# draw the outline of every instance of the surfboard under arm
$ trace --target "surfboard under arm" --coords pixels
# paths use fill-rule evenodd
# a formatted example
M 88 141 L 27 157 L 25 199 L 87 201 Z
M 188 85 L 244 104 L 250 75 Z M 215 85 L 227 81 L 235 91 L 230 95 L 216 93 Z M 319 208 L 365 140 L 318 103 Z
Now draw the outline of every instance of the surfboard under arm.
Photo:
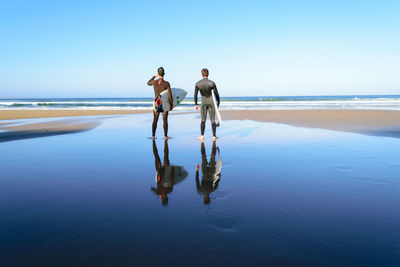
M 215 112 L 216 116 L 217 125 L 221 125 L 222 123 L 222 118 L 220 114 L 216 99 L 216 97 L 214 91 L 215 90 L 212 90 L 213 102 L 215 108 Z
M 171 92 L 173 100 L 173 107 L 175 107 L 181 103 L 185 97 L 187 93 L 185 90 L 177 88 L 171 88 Z M 161 99 L 162 105 L 162 110 L 161 112 L 170 110 L 170 105 L 168 97 L 168 93 L 167 90 L 165 90 L 159 95 Z M 153 103 L 153 110 L 157 112 L 158 111 L 156 106 L 155 105 L 154 100 Z

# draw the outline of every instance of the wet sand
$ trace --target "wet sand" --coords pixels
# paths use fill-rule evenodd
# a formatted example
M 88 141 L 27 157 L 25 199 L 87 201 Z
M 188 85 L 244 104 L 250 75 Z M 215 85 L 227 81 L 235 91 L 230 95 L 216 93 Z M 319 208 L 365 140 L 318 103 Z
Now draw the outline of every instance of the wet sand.
M 264 122 L 269 122 L 286 124 L 294 126 L 325 129 L 331 130 L 358 133 L 372 135 L 376 135 L 394 137 L 400 137 L 400 111 L 372 110 L 270 110 L 266 111 L 254 110 L 242 110 L 240 111 L 223 111 L 222 114 L 224 120 L 245 120 L 245 119 Z
M 230 110 L 221 112 L 224 120 L 249 120 L 287 124 L 293 126 L 315 128 L 364 134 L 396 137 L 400 137 L 400 111 L 376 110 Z M 120 115 L 127 114 L 135 114 L 150 113 L 150 111 L 112 110 L 33 110 L 29 111 L 23 110 L 18 110 L 12 111 L 8 110 L 0 111 L 0 120 L 5 120 L 29 118 L 69 117 L 78 116 Z M 172 113 L 170 115 L 178 115 L 191 113 L 192 112 L 178 113 Z M 8 122 L 1 122 L 0 127 L 4 126 Z
M 60 117 L 86 116 L 110 115 L 131 114 L 135 114 L 150 113 L 150 111 L 140 110 L 0 110 L 0 120 L 24 119 L 27 118 L 37 118 Z
M 200 119 L 198 113 L 170 117 L 170 135 L 174 138 L 164 143 L 162 124 L 159 120 L 155 143 L 148 139 L 151 132 L 152 113 L 123 116 L 9 120 L 8 131 L 20 131 L 23 123 L 40 130 L 43 122 L 51 122 L 59 128 L 61 123 L 91 123 L 100 119 L 101 124 L 92 130 L 80 133 L 0 143 L 0 262 L 1 266 L 59 265 L 66 266 L 87 265 L 91 266 L 118 265 L 157 266 L 161 261 L 180 266 L 230 265 L 235 266 L 260 265 L 285 266 L 396 266 L 400 254 L 398 222 L 400 218 L 399 193 L 400 139 L 362 135 L 246 120 L 226 120 L 217 132 L 220 137 L 214 147 L 210 126 L 206 125 L 204 146 L 197 139 Z M 162 179 L 169 167 L 171 171 Z
M 5 120 L 0 123 L 0 136 L 0 142 L 4 142 L 25 139 L 58 135 L 75 133 L 90 130 L 98 126 L 104 118 L 94 117 L 93 116 L 113 115 L 134 114 L 138 114 L 149 113 L 149 111 L 138 111 L 116 110 L 28 110 L 2 110 L 0 113 L 0 120 Z M 14 122 L 7 122 L 7 120 L 32 119 L 37 118 L 55 118 L 57 117 L 80 117 L 75 119 L 62 119 L 55 121 L 45 121 L 38 123 L 30 123 L 29 120 L 16 123 Z
M 29 123 L 17 124 L 15 125 L 12 123 L 0 125 L 0 130 L 5 132 L 0 132 L 0 142 L 12 141 L 16 140 L 33 138 L 51 136 L 55 135 L 68 134 L 86 131 L 93 129 L 101 124 L 101 119 L 64 119 L 60 120 L 37 123 Z

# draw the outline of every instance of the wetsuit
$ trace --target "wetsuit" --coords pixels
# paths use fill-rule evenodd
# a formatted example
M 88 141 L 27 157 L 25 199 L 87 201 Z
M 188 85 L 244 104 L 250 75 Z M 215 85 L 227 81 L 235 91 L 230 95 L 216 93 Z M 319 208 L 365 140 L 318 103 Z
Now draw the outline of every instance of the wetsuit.
M 170 165 L 168 144 L 165 140 L 164 149 L 164 163 L 162 166 L 155 141 L 153 141 L 153 152 L 155 159 L 156 178 L 157 182 L 157 187 L 152 187 L 151 190 L 160 197 L 163 204 L 166 205 L 168 201 L 167 195 L 172 192 L 175 178 L 175 174 L 174 169 Z
M 202 180 L 200 184 L 199 177 L 199 170 L 196 171 L 196 185 L 198 193 L 200 193 L 204 195 L 205 204 L 208 204 L 210 200 L 208 195 L 213 192 L 217 189 L 219 183 L 220 177 L 220 173 L 216 173 L 217 169 L 216 168 L 216 162 L 215 158 L 216 154 L 216 143 L 214 142 L 212 147 L 212 151 L 209 163 L 207 159 L 204 143 L 201 144 L 202 164 L 201 168 L 202 172 Z M 208 203 L 205 202 L 208 201 Z
M 170 86 L 169 82 L 166 81 L 162 79 L 155 80 L 155 76 L 153 76 L 147 83 L 147 85 L 155 87 L 154 88 L 155 98 L 165 90 L 168 90 L 168 99 L 170 103 L 172 109 L 173 104 L 173 100 Z M 156 132 L 157 124 L 159 116 L 159 113 L 153 110 L 153 118 L 152 131 L 152 135 L 154 138 Z M 167 122 L 168 116 L 168 111 L 164 111 L 163 113 L 163 117 L 164 135 L 167 136 L 168 130 L 168 120 Z
M 217 102 L 217 106 L 219 107 L 220 99 L 218 91 L 215 83 L 207 78 L 203 78 L 203 79 L 197 82 L 195 86 L 194 98 L 195 106 L 199 102 L 197 98 L 199 90 L 202 97 L 201 100 L 201 135 L 204 135 L 206 116 L 207 118 L 207 112 L 209 112 L 209 116 L 212 126 L 213 136 L 216 136 L 215 113 L 215 108 L 213 103 L 212 94 L 212 90 L 214 90 Z

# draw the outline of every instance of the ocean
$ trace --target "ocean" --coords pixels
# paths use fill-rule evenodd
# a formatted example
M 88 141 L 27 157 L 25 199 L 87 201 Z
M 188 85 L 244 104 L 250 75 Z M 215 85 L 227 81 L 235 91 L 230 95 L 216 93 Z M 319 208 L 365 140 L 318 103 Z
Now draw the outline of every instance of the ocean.
M 249 97 L 225 97 L 221 98 L 221 102 L 220 109 L 225 110 L 286 110 L 317 109 L 368 109 L 391 110 L 400 110 L 400 95 L 339 95 L 335 96 L 271 96 Z M 22 110 L 30 109 L 41 110 L 64 109 L 99 110 L 151 110 L 152 106 L 153 98 L 148 97 L 146 98 L 36 98 L 14 99 L 0 99 L 0 110 Z M 184 100 L 182 104 L 175 108 L 176 111 L 193 111 L 194 99 L 189 97 Z

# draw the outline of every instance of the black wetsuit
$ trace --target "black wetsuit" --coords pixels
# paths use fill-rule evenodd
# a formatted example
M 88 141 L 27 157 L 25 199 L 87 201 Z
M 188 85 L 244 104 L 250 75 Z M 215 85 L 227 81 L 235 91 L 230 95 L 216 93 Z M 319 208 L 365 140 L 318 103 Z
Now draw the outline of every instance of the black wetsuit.
M 206 153 L 205 147 L 203 142 L 201 145 L 202 163 L 201 167 L 202 175 L 202 179 L 200 184 L 199 177 L 199 170 L 196 171 L 196 185 L 198 193 L 200 193 L 204 195 L 205 204 L 208 204 L 210 200 L 209 194 L 213 192 L 217 189 L 219 182 L 220 177 L 220 173 L 217 173 L 216 162 L 215 155 L 216 157 L 216 144 L 217 143 L 213 142 L 211 157 L 208 163 Z M 208 203 L 205 202 L 208 201 Z
M 216 136 L 215 113 L 215 108 L 213 103 L 212 94 L 213 89 L 216 97 L 217 105 L 218 107 L 220 103 L 220 99 L 218 91 L 215 83 L 207 78 L 203 78 L 203 79 L 197 82 L 195 86 L 194 99 L 195 105 L 199 104 L 198 103 L 198 98 L 197 98 L 199 90 L 202 97 L 201 102 L 201 135 L 204 135 L 206 116 L 207 118 L 207 112 L 209 112 L 209 115 L 212 126 L 213 136 Z

